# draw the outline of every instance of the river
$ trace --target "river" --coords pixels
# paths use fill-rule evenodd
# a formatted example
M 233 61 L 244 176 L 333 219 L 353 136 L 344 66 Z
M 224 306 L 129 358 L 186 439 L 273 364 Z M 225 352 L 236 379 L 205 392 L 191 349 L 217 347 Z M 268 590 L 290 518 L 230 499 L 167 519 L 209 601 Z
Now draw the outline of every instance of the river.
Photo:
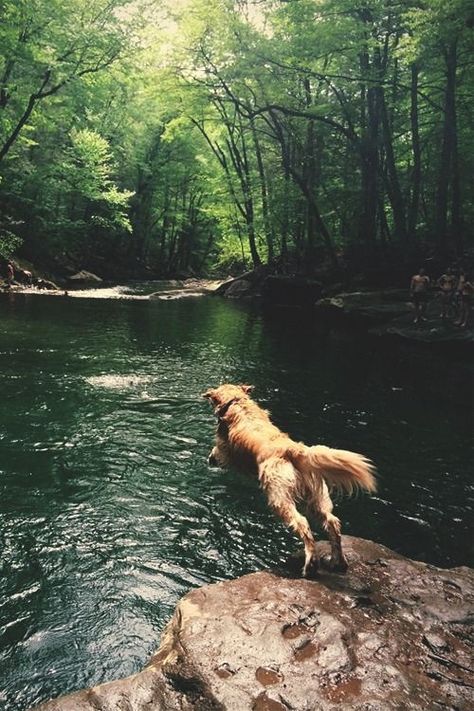
M 0 295 L 0 539 L 1 549 L 0 612 L 0 707 L 6 711 L 19 711 L 50 697 L 139 670 L 156 647 L 159 636 L 178 599 L 190 588 L 272 566 L 282 566 L 298 544 L 271 514 L 254 480 L 206 466 L 216 421 L 201 392 L 222 381 L 254 383 L 256 399 L 271 411 L 277 424 L 297 439 L 352 449 L 369 455 L 379 468 L 379 492 L 373 497 L 362 496 L 336 504 L 345 533 L 369 538 L 428 563 L 449 566 L 470 563 L 473 502 L 470 402 L 439 400 L 394 358 L 366 341 L 330 336 L 297 310 L 282 309 L 264 314 L 256 307 L 207 297 L 149 301 L 144 291 L 122 289 L 96 299 L 93 292 L 66 296 Z

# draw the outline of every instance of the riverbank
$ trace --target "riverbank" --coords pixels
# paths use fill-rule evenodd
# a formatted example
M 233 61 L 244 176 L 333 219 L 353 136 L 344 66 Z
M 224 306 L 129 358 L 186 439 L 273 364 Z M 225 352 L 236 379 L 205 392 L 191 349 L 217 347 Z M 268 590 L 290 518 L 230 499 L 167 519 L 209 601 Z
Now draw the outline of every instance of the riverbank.
M 267 274 L 264 270 L 256 270 L 224 282 L 215 292 L 216 295 L 235 300 L 260 300 L 265 306 L 300 307 L 315 318 L 323 321 L 327 328 L 349 329 L 368 335 L 409 342 L 453 346 L 453 350 L 472 352 L 474 341 L 474 320 L 465 328 L 454 326 L 454 318 L 441 319 L 441 306 L 438 292 L 432 291 L 424 319 L 415 325 L 413 305 L 408 289 L 393 288 L 381 289 L 364 289 L 343 291 L 340 284 L 325 285 L 314 279 Z
M 318 300 L 315 305 L 316 312 L 334 323 L 358 326 L 377 336 L 389 336 L 420 343 L 474 344 L 474 329 L 472 324 L 466 328 L 461 328 L 454 325 L 454 318 L 444 319 L 440 317 L 441 309 L 439 295 L 435 293 L 429 302 L 423 319 L 418 323 L 414 322 L 413 305 L 406 290 L 388 289 L 381 291 L 362 291 L 343 293 Z
M 144 670 L 133 676 L 72 694 L 38 706 L 35 711 L 105 711 L 127 707 L 139 711 L 207 711 L 214 709 L 233 711 L 276 711 L 318 709 L 400 709 L 448 708 L 463 711 L 472 708 L 474 683 L 472 664 L 473 645 L 469 630 L 474 599 L 474 571 L 465 567 L 445 570 L 410 560 L 378 544 L 358 538 L 343 537 L 350 565 L 347 575 L 321 573 L 313 580 L 303 580 L 290 571 L 252 573 L 237 579 L 192 590 L 179 603 L 162 636 L 160 647 Z M 318 543 L 318 553 L 327 552 L 327 543 Z
M 212 279 L 198 278 L 160 280 L 135 283 L 153 285 L 147 292 L 138 294 L 133 282 L 128 286 L 116 286 L 103 280 L 95 274 L 82 270 L 65 278 L 53 280 L 32 270 L 32 264 L 15 262 L 14 268 L 17 279 L 11 287 L 0 278 L 0 292 L 15 293 L 51 293 L 100 298 L 127 298 L 134 297 L 165 300 L 193 296 L 212 295 L 234 300 L 259 301 L 265 306 L 303 308 L 317 318 L 324 321 L 327 327 L 346 327 L 357 329 L 362 333 L 416 343 L 423 343 L 453 345 L 459 349 L 468 348 L 471 353 L 474 342 L 474 318 L 467 328 L 456 327 L 452 319 L 441 319 L 440 314 L 441 308 L 437 291 L 431 294 L 424 320 L 415 325 L 413 317 L 413 308 L 408 289 L 391 288 L 374 290 L 367 288 L 356 290 L 342 291 L 342 284 L 323 284 L 320 280 L 297 276 L 288 276 L 273 274 L 265 267 L 247 272 L 235 278 Z
M 170 300 L 191 297 L 195 297 L 212 294 L 221 285 L 221 281 L 205 279 L 167 280 L 140 282 L 131 282 L 123 285 L 109 284 L 107 282 L 87 280 L 82 278 L 63 284 L 62 289 L 53 282 L 46 282 L 40 279 L 33 283 L 16 283 L 9 285 L 0 279 L 0 293 L 11 294 L 41 296 L 45 295 L 62 296 L 68 296 L 74 298 L 114 299 L 133 299 Z
M 413 308 L 405 289 L 349 292 L 321 298 L 321 286 L 317 283 L 285 278 L 283 287 L 279 277 L 269 281 L 270 286 L 262 288 L 262 282 L 252 290 L 252 295 L 243 296 L 240 285 L 236 294 L 228 293 L 229 284 L 242 284 L 242 279 L 222 281 L 201 279 L 169 280 L 131 283 L 117 286 L 100 283 L 93 285 L 78 284 L 62 289 L 44 289 L 29 285 L 7 287 L 0 291 L 14 298 L 27 298 L 47 295 L 69 299 L 118 300 L 150 302 L 178 301 L 212 296 L 233 303 L 238 308 L 261 312 L 267 322 L 287 323 L 292 312 L 311 342 L 315 337 L 346 342 L 349 349 L 362 339 L 378 358 L 392 364 L 393 374 L 403 382 L 409 381 L 425 396 L 434 396 L 456 400 L 464 399 L 466 390 L 471 391 L 474 380 L 474 368 L 472 360 L 474 329 L 456 327 L 451 320 L 440 319 L 440 305 L 435 295 L 429 303 L 425 320 L 418 324 L 413 324 Z

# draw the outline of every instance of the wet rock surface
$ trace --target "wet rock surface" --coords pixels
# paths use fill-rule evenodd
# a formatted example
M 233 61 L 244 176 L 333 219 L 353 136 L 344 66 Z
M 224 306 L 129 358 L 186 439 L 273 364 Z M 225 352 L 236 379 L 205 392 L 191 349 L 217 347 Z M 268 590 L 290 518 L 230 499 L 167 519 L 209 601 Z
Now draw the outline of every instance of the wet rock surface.
M 388 289 L 383 291 L 376 291 L 341 293 L 337 295 L 321 299 L 316 304 L 317 311 L 330 313 L 336 315 L 368 321 L 374 324 L 383 322 L 393 318 L 414 313 L 409 297 L 409 290 L 393 289 Z
M 370 329 L 370 333 L 377 335 L 397 336 L 407 340 L 429 343 L 445 343 L 474 344 L 474 328 L 461 328 L 454 325 L 450 319 L 442 320 L 439 316 L 435 307 L 431 307 L 427 313 L 426 320 L 422 321 L 418 324 L 414 324 L 412 315 L 395 318 L 389 322 Z
M 474 344 L 474 328 L 458 328 L 453 323 L 454 318 L 440 319 L 441 306 L 438 293 L 431 294 L 424 319 L 418 323 L 414 324 L 414 309 L 407 289 L 389 289 L 381 291 L 343 293 L 319 300 L 316 304 L 316 311 L 333 319 L 366 327 L 371 334 L 381 336 L 393 336 L 414 342 L 441 343 Z
M 153 300 L 156 299 L 164 300 L 177 299 L 185 297 L 194 297 L 209 294 L 213 294 L 217 288 L 221 285 L 221 282 L 216 280 L 194 279 L 188 279 L 183 281 L 175 280 L 163 281 L 162 284 L 164 288 L 149 295 L 149 298 Z
M 349 709 L 357 711 L 377 711 L 387 709 L 448 709 L 463 711 L 474 707 L 473 638 L 474 571 L 467 568 L 444 570 L 406 559 L 375 543 L 344 536 L 344 546 L 351 566 L 346 576 L 321 572 L 313 581 L 264 571 L 191 591 L 180 602 L 163 635 L 160 648 L 144 670 L 134 676 L 73 694 L 39 706 L 36 711 L 110 711 L 117 709 L 182 711 L 219 709 L 268 711 Z M 319 543 L 319 553 L 327 553 L 327 544 Z
M 84 270 L 80 270 L 80 271 L 68 277 L 67 281 L 72 284 L 97 284 L 102 283 L 102 279 L 94 273 Z
M 233 299 L 245 299 L 262 298 L 264 303 L 275 305 L 310 307 L 321 297 L 322 289 L 322 284 L 317 280 L 300 276 L 290 276 L 271 274 L 267 268 L 263 266 L 244 274 L 236 278 L 228 280 L 220 285 L 214 294 Z

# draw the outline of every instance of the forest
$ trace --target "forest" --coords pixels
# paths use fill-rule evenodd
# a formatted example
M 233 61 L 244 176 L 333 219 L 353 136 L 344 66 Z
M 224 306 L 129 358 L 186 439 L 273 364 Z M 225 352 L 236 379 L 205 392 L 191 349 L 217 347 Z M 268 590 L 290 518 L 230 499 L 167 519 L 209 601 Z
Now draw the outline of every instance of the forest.
M 0 11 L 0 255 L 9 258 L 19 255 L 54 273 L 85 267 L 103 276 L 189 276 L 240 272 L 267 264 L 278 273 L 313 273 L 347 264 L 395 270 L 397 264 L 417 264 L 417 259 L 466 260 L 472 258 L 474 206 L 474 10 L 470 0 L 37 0 L 1 0 Z

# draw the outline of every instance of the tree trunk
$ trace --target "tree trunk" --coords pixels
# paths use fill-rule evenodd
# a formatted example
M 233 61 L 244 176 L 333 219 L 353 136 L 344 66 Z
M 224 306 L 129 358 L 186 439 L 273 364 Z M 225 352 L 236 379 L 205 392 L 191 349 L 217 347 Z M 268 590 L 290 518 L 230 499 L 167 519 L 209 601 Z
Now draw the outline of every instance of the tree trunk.
M 456 84 L 457 56 L 457 40 L 455 40 L 444 50 L 444 55 L 446 67 L 446 80 L 444 106 L 444 117 L 441 156 L 438 179 L 436 213 L 436 233 L 439 251 L 442 255 L 447 255 L 449 248 L 448 213 L 449 189 L 453 163 L 455 163 L 457 172 L 457 157 L 453 155 L 457 153 L 456 108 L 455 100 Z M 456 206 L 453 199 L 453 215 L 458 221 L 460 216 L 459 203 L 459 189 L 455 198 Z
M 338 261 L 335 248 L 330 234 L 320 213 L 314 194 L 300 174 L 291 166 L 289 166 L 289 171 L 294 180 L 305 196 L 311 209 L 314 222 L 317 230 L 323 239 L 325 245 L 333 267 L 338 268 Z
M 419 69 L 416 63 L 411 64 L 411 99 L 410 112 L 411 134 L 413 157 L 413 166 L 411 192 L 408 220 L 408 230 L 409 234 L 412 238 L 416 238 L 416 229 L 418 218 L 421 184 L 421 151 L 419 129 L 418 104 L 418 83 Z
M 303 179 L 307 185 L 310 192 L 314 195 L 315 183 L 315 128 L 314 121 L 309 120 L 307 126 L 306 132 L 305 151 L 302 161 L 303 165 Z M 315 257 L 316 227 L 314 216 L 314 210 L 311 204 L 311 201 L 307 201 L 306 212 L 306 230 L 307 236 L 306 253 L 305 258 L 310 264 L 314 262 Z M 305 93 L 305 103 L 308 110 L 312 105 L 312 98 L 311 87 L 309 79 L 306 76 L 303 81 Z
M 258 172 L 259 176 L 261 192 L 262 210 L 263 221 L 268 253 L 268 260 L 272 261 L 274 257 L 274 239 L 272 229 L 268 203 L 268 192 L 264 165 L 254 119 L 251 119 L 251 126 Z
M 144 259 L 147 249 L 147 245 L 152 229 L 152 214 L 155 183 L 156 176 L 153 166 L 161 147 L 161 133 L 157 133 L 145 157 L 145 170 L 141 165 L 138 169 L 136 191 L 131 204 L 131 209 L 130 213 L 132 226 L 132 240 L 131 251 L 134 257 L 140 260 Z
M 380 113 L 377 88 L 372 85 L 361 85 L 361 139 L 360 143 L 361 163 L 361 177 L 362 209 L 359 228 L 359 240 L 369 246 L 374 245 L 376 241 L 377 227 L 376 221 L 377 213 L 379 165 L 378 145 L 379 139 Z M 364 51 L 360 56 L 360 67 L 362 76 L 370 77 L 370 69 L 368 52 Z
M 388 192 L 393 214 L 395 231 L 394 232 L 395 236 L 404 244 L 407 240 L 405 208 L 396 165 L 392 139 L 392 133 L 383 88 L 379 86 L 379 102 L 382 121 L 387 172 Z
M 13 130 L 3 145 L 0 149 L 0 163 L 8 153 L 21 131 L 23 127 L 27 122 L 33 110 L 37 100 L 35 96 L 31 95 L 26 108 Z

